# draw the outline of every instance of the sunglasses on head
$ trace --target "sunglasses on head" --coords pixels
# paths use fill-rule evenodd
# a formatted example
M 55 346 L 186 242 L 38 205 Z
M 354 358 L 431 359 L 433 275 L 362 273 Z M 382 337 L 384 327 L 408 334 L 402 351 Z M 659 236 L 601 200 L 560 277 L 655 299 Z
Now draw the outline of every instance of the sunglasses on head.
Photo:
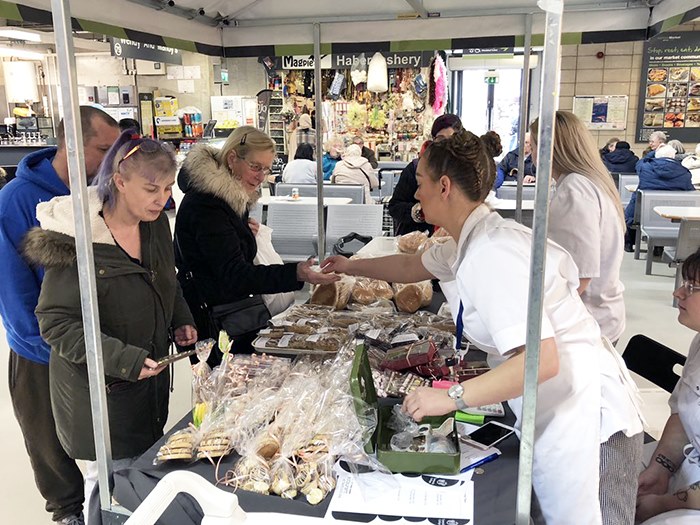
M 148 154 L 152 154 L 161 150 L 168 153 L 172 153 L 172 148 L 168 144 L 149 139 L 136 139 L 141 141 L 127 152 L 118 163 L 117 168 L 126 160 L 138 151 Z

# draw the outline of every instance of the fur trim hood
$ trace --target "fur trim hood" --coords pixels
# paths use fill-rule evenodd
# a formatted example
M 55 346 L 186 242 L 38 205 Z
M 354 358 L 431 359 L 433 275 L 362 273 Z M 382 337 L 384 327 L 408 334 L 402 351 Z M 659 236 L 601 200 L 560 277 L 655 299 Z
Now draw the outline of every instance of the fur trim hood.
M 259 197 L 257 193 L 249 195 L 238 180 L 232 175 L 226 166 L 220 165 L 217 159 L 218 150 L 206 145 L 199 145 L 192 149 L 186 158 L 179 175 L 178 182 L 181 189 L 185 192 L 192 190 L 212 195 L 226 202 L 237 215 L 241 216 L 256 203 Z
M 75 234 L 75 224 L 73 218 L 72 200 L 70 196 L 61 196 L 38 204 L 36 214 L 40 227 L 34 228 L 29 231 L 24 241 L 24 252 L 30 261 L 41 266 L 70 266 L 76 259 Z M 116 246 L 116 244 L 100 213 L 103 208 L 103 204 L 97 193 L 97 187 L 89 187 L 88 194 L 89 219 L 92 231 L 93 243 Z

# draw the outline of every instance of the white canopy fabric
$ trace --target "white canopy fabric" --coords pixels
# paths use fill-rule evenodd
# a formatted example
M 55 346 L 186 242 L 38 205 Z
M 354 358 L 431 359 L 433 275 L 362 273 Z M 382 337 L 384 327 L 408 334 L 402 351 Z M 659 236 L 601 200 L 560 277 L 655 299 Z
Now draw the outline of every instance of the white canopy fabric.
M 487 3 L 473 0 L 355 0 L 351 2 L 320 0 L 298 0 L 294 2 L 281 2 L 277 0 L 175 0 L 175 8 L 166 7 L 167 0 L 70 0 L 72 16 L 88 27 L 93 22 L 127 29 L 127 38 L 139 32 L 164 38 L 169 45 L 186 48 L 185 42 L 196 42 L 212 46 L 265 46 L 309 44 L 313 41 L 311 21 L 322 21 L 322 39 L 323 43 L 394 42 L 511 36 L 524 34 L 524 13 L 536 13 L 533 30 L 535 34 L 544 32 L 544 17 L 535 0 L 492 0 Z M 564 0 L 563 32 L 568 33 L 640 30 L 677 18 L 698 9 L 698 0 Z M 50 11 L 50 0 L 9 0 L 15 4 Z M 216 19 L 230 23 L 220 29 L 212 25 Z M 417 18 L 416 10 L 423 12 L 430 18 Z M 169 44 L 167 40 L 179 39 L 184 42 Z M 204 9 L 204 17 L 197 14 L 200 8 Z M 0 1 L 0 8 L 9 2 Z M 647 4 L 656 4 L 651 11 Z

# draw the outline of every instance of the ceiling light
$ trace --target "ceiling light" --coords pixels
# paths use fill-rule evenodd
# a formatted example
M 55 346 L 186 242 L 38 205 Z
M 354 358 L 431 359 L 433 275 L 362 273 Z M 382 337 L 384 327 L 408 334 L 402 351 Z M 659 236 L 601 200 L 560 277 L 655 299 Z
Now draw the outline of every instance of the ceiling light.
M 4 29 L 0 29 L 0 37 L 16 40 L 36 42 L 41 42 L 41 36 L 37 33 L 16 29 L 2 28 Z
M 44 57 L 44 55 L 40 53 L 26 50 L 9 47 L 1 46 L 0 49 L 0 57 L 10 57 L 31 60 L 42 60 Z

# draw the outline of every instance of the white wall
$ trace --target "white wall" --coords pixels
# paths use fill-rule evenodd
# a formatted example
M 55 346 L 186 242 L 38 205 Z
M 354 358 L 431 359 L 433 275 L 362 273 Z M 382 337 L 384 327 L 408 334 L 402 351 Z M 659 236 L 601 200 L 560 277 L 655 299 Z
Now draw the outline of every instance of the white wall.
M 257 58 L 230 58 L 225 60 L 229 71 L 229 79 L 230 85 L 226 86 L 214 85 L 212 95 L 245 96 L 255 96 L 259 91 L 268 88 L 267 76 L 263 66 L 258 62 Z M 215 63 L 220 63 L 217 58 Z

